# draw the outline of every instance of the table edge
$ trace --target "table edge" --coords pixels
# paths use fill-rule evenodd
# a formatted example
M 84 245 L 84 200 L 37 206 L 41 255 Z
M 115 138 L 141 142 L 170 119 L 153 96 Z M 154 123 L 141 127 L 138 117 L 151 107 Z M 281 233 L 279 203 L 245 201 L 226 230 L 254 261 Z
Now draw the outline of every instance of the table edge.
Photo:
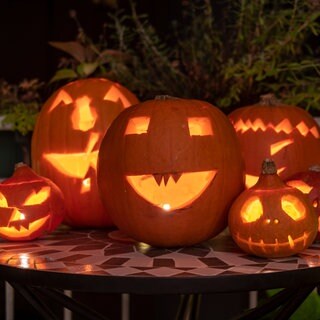
M 105 293 L 159 294 L 201 293 L 218 293 L 267 290 L 273 288 L 279 288 L 300 287 L 308 285 L 317 285 L 320 281 L 320 267 L 305 268 L 286 271 L 280 271 L 267 273 L 251 274 L 230 274 L 215 276 L 197 276 L 159 277 L 132 275 L 128 276 L 100 275 L 83 274 L 27 269 L 3 265 L 0 265 L 0 279 L 5 281 L 29 285 L 77 291 Z

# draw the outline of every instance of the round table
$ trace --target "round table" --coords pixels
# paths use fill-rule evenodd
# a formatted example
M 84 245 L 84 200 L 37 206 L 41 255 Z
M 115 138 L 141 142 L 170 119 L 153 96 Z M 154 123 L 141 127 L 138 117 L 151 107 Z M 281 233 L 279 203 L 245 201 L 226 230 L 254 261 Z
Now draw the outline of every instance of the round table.
M 10 283 L 18 290 L 26 290 L 30 287 L 52 293 L 51 289 L 73 290 L 89 292 L 147 294 L 197 294 L 261 290 L 273 288 L 286 288 L 282 292 L 293 294 L 299 287 L 299 293 L 304 287 L 306 292 L 304 297 L 317 286 L 320 281 L 320 244 L 316 243 L 306 250 L 298 255 L 285 258 L 269 259 L 259 258 L 245 254 L 236 246 L 230 236 L 225 232 L 213 239 L 191 247 L 167 248 L 157 248 L 123 237 L 114 230 L 73 230 L 64 226 L 55 232 L 33 241 L 23 242 L 8 242 L 1 240 L 0 251 L 0 278 Z

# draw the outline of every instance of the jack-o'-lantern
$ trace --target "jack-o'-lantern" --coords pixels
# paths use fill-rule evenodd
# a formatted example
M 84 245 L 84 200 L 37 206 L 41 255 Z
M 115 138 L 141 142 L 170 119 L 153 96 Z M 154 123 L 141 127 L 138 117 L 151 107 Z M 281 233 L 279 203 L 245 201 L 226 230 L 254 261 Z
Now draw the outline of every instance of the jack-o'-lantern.
M 319 241 L 320 239 L 320 165 L 316 165 L 309 168 L 309 170 L 297 173 L 288 178 L 286 182 L 289 185 L 298 189 L 308 196 L 309 199 L 315 210 L 318 217 L 319 225 L 318 234 L 316 240 Z
M 316 236 L 318 227 L 318 220 L 312 206 L 305 195 L 297 189 L 286 185 L 280 178 L 277 173 L 275 163 L 271 160 L 267 159 L 263 162 L 262 169 L 258 182 L 252 187 L 244 191 L 234 202 L 231 207 L 229 214 L 229 227 L 230 233 L 235 241 L 241 249 L 250 254 L 263 257 L 284 257 L 293 255 L 307 248 L 314 240 Z
M 36 172 L 49 178 L 58 185 L 64 194 L 67 208 L 67 215 L 65 221 L 69 225 L 77 227 L 102 227 L 112 225 L 112 221 L 102 205 L 98 192 L 96 180 L 96 170 L 98 150 L 103 136 L 114 118 L 126 107 L 138 102 L 137 98 L 123 86 L 105 79 L 88 78 L 72 82 L 57 90 L 46 102 L 42 108 L 36 124 L 32 139 L 32 166 Z
M 10 240 L 32 240 L 46 233 L 50 233 L 58 227 L 64 218 L 66 211 L 64 203 L 64 199 L 61 191 L 53 182 L 46 178 L 39 176 L 29 167 L 23 164 L 18 164 L 12 176 L 4 181 L 0 185 L 0 237 Z
M 266 158 L 271 158 L 277 163 L 279 176 L 283 179 L 286 179 L 294 173 L 307 170 L 310 166 L 320 162 L 320 130 L 318 124 L 308 112 L 298 107 L 281 104 L 272 94 L 268 94 L 261 97 L 260 103 L 250 106 L 243 107 L 235 110 L 228 115 L 234 126 L 240 143 L 245 162 L 246 174 L 246 186 L 250 187 L 254 185 L 259 177 L 260 169 L 259 164 Z
M 143 102 L 123 111 L 114 121 L 108 130 L 101 144 L 98 159 L 98 184 L 102 199 L 116 226 L 133 239 L 157 246 L 174 246 L 191 245 L 214 236 L 227 226 L 227 212 L 232 200 L 244 189 L 244 167 L 237 139 L 233 128 L 227 117 L 217 108 L 208 103 L 202 101 L 172 98 L 161 96 L 156 99 Z

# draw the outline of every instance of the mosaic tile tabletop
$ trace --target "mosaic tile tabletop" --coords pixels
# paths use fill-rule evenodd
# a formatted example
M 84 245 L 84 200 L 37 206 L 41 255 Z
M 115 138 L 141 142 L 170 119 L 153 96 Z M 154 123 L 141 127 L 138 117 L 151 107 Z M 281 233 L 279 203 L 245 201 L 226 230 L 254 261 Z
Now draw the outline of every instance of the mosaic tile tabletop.
M 0 239 L 0 264 L 21 268 L 68 273 L 92 275 L 127 276 L 166 277 L 195 277 L 216 276 L 230 274 L 254 274 L 292 270 L 303 268 L 320 267 L 320 244 L 315 244 L 299 255 L 280 259 L 266 259 L 250 256 L 242 252 L 233 242 L 229 235 L 225 233 L 211 240 L 192 247 L 180 248 L 154 248 L 142 243 L 136 243 L 127 239 L 115 239 L 114 235 L 118 231 L 104 230 L 72 230 L 64 228 L 54 233 L 43 237 L 37 240 L 26 242 L 7 242 Z

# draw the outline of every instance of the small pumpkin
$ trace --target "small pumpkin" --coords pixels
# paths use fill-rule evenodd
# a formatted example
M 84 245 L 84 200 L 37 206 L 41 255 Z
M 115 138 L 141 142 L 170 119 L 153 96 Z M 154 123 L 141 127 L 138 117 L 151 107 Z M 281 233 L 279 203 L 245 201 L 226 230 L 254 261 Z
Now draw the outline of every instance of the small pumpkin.
M 315 165 L 311 167 L 306 171 L 300 172 L 293 175 L 287 179 L 286 183 L 289 185 L 298 189 L 308 196 L 309 199 L 313 206 L 318 217 L 319 223 L 319 227 L 317 236 L 316 240 L 319 241 L 320 239 L 320 165 Z
M 262 95 L 260 102 L 254 105 L 239 108 L 230 113 L 229 117 L 236 131 L 241 147 L 245 163 L 246 173 L 246 186 L 251 188 L 256 182 L 260 173 L 260 164 L 266 158 L 271 158 L 277 163 L 279 176 L 285 180 L 294 173 L 307 170 L 310 166 L 320 162 L 320 129 L 318 124 L 307 111 L 299 107 L 282 104 L 273 94 Z
M 227 226 L 227 213 L 232 201 L 244 189 L 244 169 L 238 142 L 233 128 L 227 117 L 217 108 L 206 102 L 194 100 L 163 97 L 143 102 L 124 110 L 113 122 L 102 141 L 98 158 L 98 185 L 103 202 L 114 222 L 119 229 L 132 238 L 156 246 L 176 246 L 191 245 L 215 236 Z
M 66 212 L 63 195 L 61 191 L 53 182 L 46 178 L 39 176 L 28 166 L 24 164 L 18 164 L 12 176 L 4 181 L 0 185 L 0 237 L 10 240 L 32 240 L 46 233 L 50 233 L 58 227 L 62 221 Z
M 284 257 L 293 255 L 307 248 L 314 240 L 317 234 L 318 226 L 318 219 L 310 203 L 304 194 L 300 191 L 285 184 L 278 175 L 274 161 L 267 159 L 263 161 L 262 170 L 258 182 L 252 187 L 244 191 L 235 201 L 232 205 L 229 214 L 229 228 L 231 236 L 241 249 L 250 254 L 263 257 Z
M 97 157 L 101 141 L 107 129 L 115 117 L 125 108 L 139 101 L 134 94 L 122 86 L 107 79 L 93 78 L 88 78 L 74 81 L 58 89 L 45 103 L 40 112 L 32 138 L 32 166 L 36 172 L 49 178 L 58 185 L 64 194 L 67 208 L 66 223 L 74 227 L 102 227 L 114 225 L 104 207 L 99 196 L 96 178 Z

